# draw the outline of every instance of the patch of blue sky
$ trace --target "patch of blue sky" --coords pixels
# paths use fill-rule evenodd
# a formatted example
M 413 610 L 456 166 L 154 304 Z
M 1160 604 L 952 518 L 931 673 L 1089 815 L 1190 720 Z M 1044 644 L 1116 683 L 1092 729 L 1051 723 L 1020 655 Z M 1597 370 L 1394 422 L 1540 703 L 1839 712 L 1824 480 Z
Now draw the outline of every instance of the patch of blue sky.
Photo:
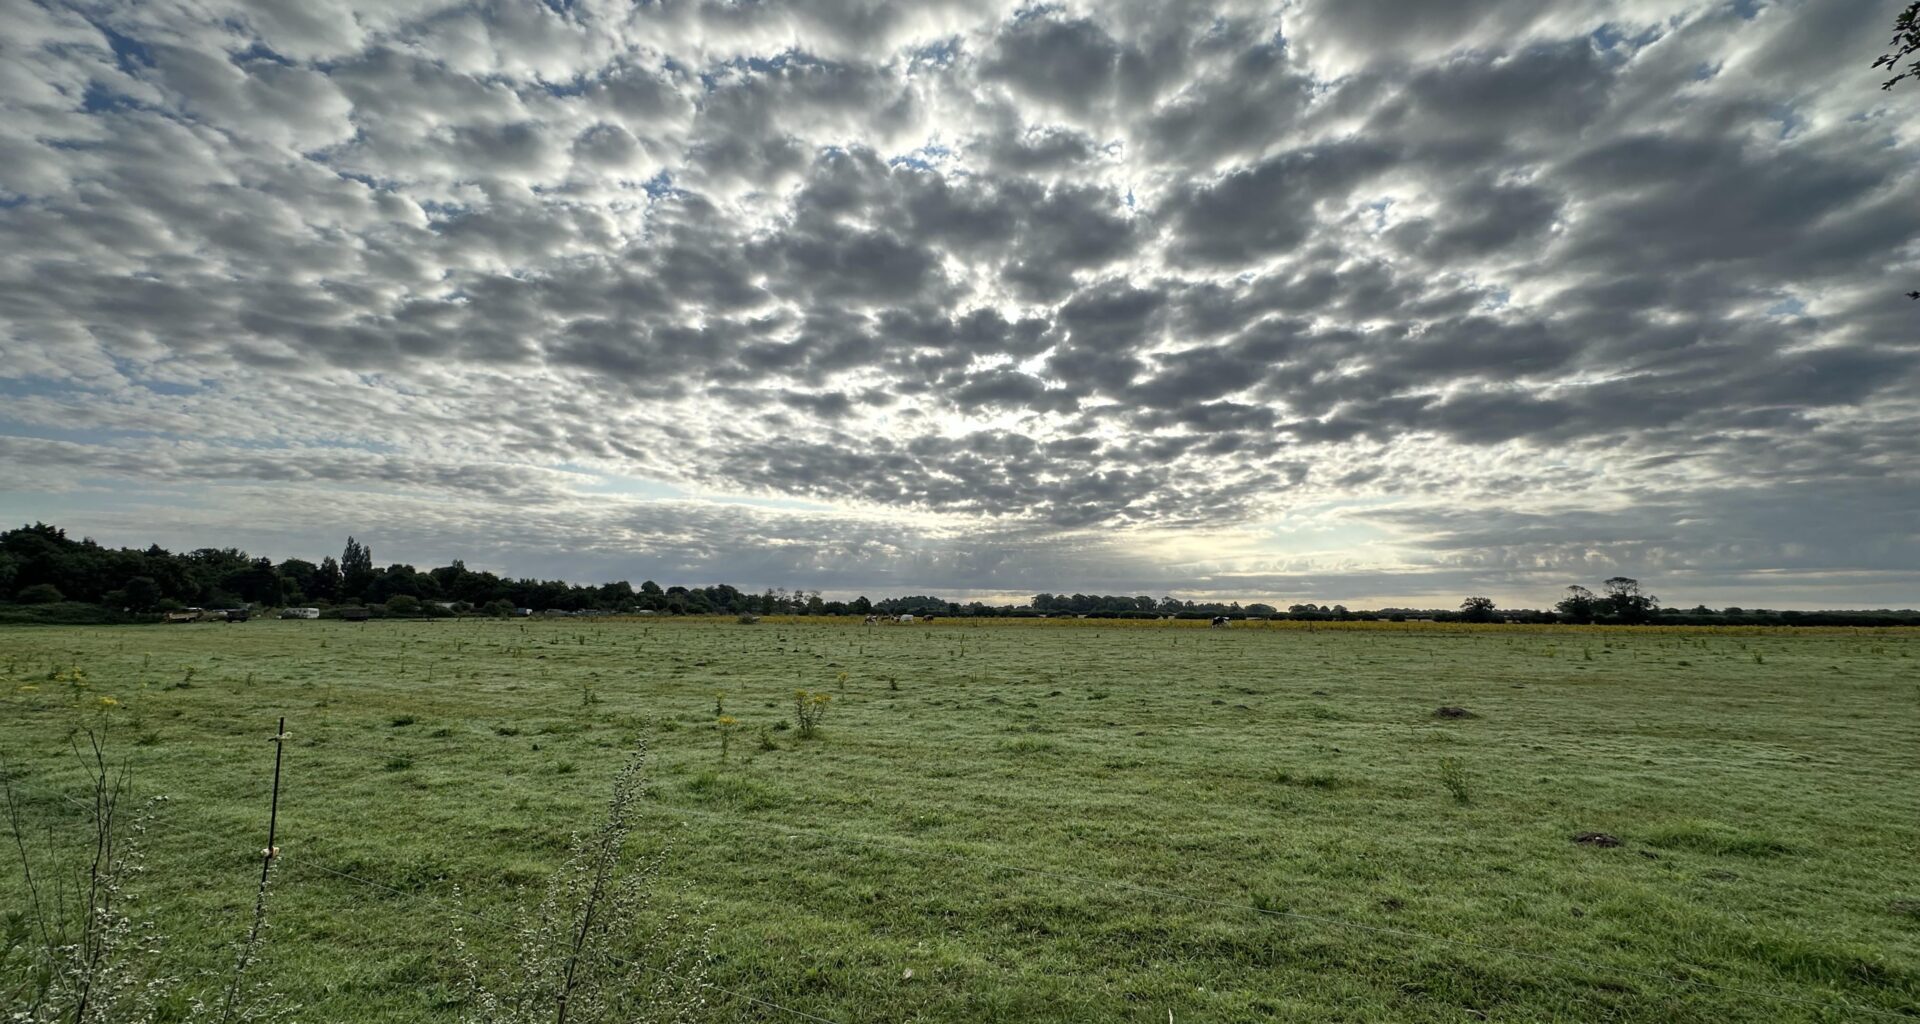
M 84 112 L 91 114 L 98 114 L 147 109 L 146 105 L 132 96 L 114 91 L 97 82 L 89 82 L 83 94 L 81 107 Z
M 124 358 L 112 357 L 112 363 L 116 372 L 131 385 L 168 397 L 181 397 L 198 394 L 211 390 L 212 384 L 204 379 L 188 381 L 158 379 L 143 373 L 138 363 Z M 69 386 L 67 390 L 83 390 Z M 55 385 L 61 382 L 48 382 Z
M 673 177 L 669 171 L 663 170 L 642 183 L 642 187 L 649 197 L 656 199 L 672 198 L 683 194 L 673 185 Z
M 937 144 L 928 144 L 906 153 L 890 158 L 888 162 L 890 166 L 906 166 L 925 171 L 935 171 L 940 163 L 953 155 L 953 151 L 948 147 Z
M 583 95 L 597 80 L 584 75 L 580 75 L 566 81 L 555 81 L 543 80 L 538 83 L 541 90 L 551 97 L 560 98 L 568 98 Z
M 909 54 L 909 66 L 916 69 L 943 69 L 952 64 L 960 52 L 961 44 L 959 36 L 952 36 L 937 42 L 911 50 Z
M 444 203 L 433 200 L 420 200 L 419 205 L 430 223 L 451 223 L 467 216 L 472 212 L 472 207 L 463 203 Z
M 90 23 L 107 41 L 119 69 L 132 74 L 140 68 L 154 66 L 155 62 L 150 48 L 144 42 L 119 32 L 104 23 L 90 19 Z
M 1045 2 L 1029 4 L 1016 10 L 1008 20 L 1009 24 L 1016 24 L 1037 18 L 1044 17 L 1064 9 L 1061 4 Z
M 340 170 L 334 172 L 341 178 L 359 183 L 371 189 L 378 191 L 392 191 L 398 188 L 398 182 L 392 179 L 384 179 L 363 173 Z
M 1594 47 L 1611 60 L 1624 61 L 1643 48 L 1658 40 L 1664 33 L 1659 26 L 1650 27 L 1629 36 L 1619 25 L 1608 22 L 1588 34 L 1588 39 Z
M 215 437 L 221 444 L 232 448 L 254 451 L 285 451 L 319 449 L 365 452 L 371 454 L 390 455 L 403 453 L 403 448 L 389 443 L 357 438 L 301 438 L 294 440 L 279 438 L 267 438 Z
M 827 503 L 788 498 L 767 498 L 732 495 L 699 495 L 707 500 L 723 504 L 741 505 L 759 508 L 789 511 L 820 512 L 839 512 L 844 510 Z
M 0 377 L 0 398 L 54 397 L 65 398 L 86 394 L 91 390 L 68 381 L 35 376 L 19 377 Z
M 585 475 L 591 480 L 574 485 L 584 493 L 655 499 L 685 499 L 693 496 L 687 491 L 667 482 L 645 478 L 602 473 L 576 464 L 562 463 L 551 467 L 557 470 Z
M 1792 317 L 1804 314 L 1806 307 L 1805 302 L 1798 298 L 1789 296 L 1778 301 L 1765 310 L 1765 315 L 1776 317 Z
M 256 39 L 247 49 L 232 54 L 229 59 L 236 63 L 268 62 L 284 66 L 293 66 L 294 61 Z M 244 31 L 244 26 L 235 25 L 236 29 Z
M 89 445 L 108 445 L 129 440 L 146 440 L 156 438 L 171 439 L 172 435 L 161 431 L 98 427 L 65 427 L 24 421 L 0 414 L 0 435 L 21 438 Z
M 125 481 L 113 481 L 79 478 L 69 482 L 69 486 L 56 492 L 0 490 L 0 523 L 12 525 L 36 522 L 67 523 L 88 513 L 120 515 L 127 511 L 129 505 Z
M 1807 122 L 1792 106 L 1784 103 L 1773 105 L 1768 112 L 1771 119 L 1778 121 L 1780 126 L 1778 138 L 1784 140 L 1805 127 Z

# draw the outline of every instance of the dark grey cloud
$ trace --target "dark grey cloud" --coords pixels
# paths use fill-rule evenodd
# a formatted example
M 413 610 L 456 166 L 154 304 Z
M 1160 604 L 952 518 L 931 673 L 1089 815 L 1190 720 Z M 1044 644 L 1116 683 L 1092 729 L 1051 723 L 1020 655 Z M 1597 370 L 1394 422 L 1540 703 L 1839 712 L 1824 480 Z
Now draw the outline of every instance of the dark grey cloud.
M 993 588 L 1334 588 L 1390 596 L 1464 585 L 1532 594 L 1567 572 L 1665 573 L 1712 592 L 1778 578 L 1805 595 L 1914 585 L 1920 562 L 1896 513 L 1920 502 L 1910 451 L 1920 429 L 1913 307 L 1899 296 L 1920 270 L 1912 98 L 1883 92 L 1848 53 L 1877 53 L 1878 26 L 1844 4 L 1722 5 L 1685 0 L 1308 2 L 1281 10 L 1229 0 L 1043 6 L 824 0 L 793 4 L 356 5 L 16 4 L 0 20 L 0 493 L 0 508 L 126 529 L 85 495 L 99 489 L 139 492 L 145 517 L 236 530 L 230 507 L 262 511 L 319 494 L 428 551 L 488 550 L 583 574 L 651 564 L 757 585 L 822 581 Z M 556 544 L 481 507 L 558 534 L 604 532 L 607 542 Z

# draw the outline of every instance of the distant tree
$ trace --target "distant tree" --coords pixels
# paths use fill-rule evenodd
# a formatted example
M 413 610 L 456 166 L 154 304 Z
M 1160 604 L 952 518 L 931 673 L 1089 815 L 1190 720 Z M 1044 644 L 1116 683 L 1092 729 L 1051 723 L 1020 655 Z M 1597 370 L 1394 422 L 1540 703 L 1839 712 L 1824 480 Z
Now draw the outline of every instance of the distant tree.
M 1650 619 L 1658 607 L 1658 598 L 1642 593 L 1639 581 L 1633 578 L 1618 576 L 1606 580 L 1603 585 L 1606 595 L 1599 602 L 1614 618 L 1623 623 L 1641 623 Z
M 363 599 L 370 603 L 385 603 L 395 596 L 405 595 L 419 599 L 440 597 L 439 585 L 431 575 L 420 573 L 414 566 L 396 563 L 375 574 L 361 592 Z
M 1572 585 L 1567 588 L 1568 596 L 1557 603 L 1556 608 L 1559 614 L 1569 621 L 1577 623 L 1587 623 L 1592 621 L 1596 613 L 1597 603 L 1594 593 L 1584 586 Z
M 1462 621 L 1471 622 L 1489 622 L 1493 621 L 1496 605 L 1492 599 L 1482 596 L 1476 596 L 1465 599 L 1460 606 L 1460 617 Z
M 658 584 L 651 580 L 645 580 L 640 587 L 640 593 L 644 595 L 657 597 L 663 594 L 662 588 Z
M 338 599 L 342 596 L 343 576 L 338 562 L 329 555 L 323 559 L 304 589 L 309 598 L 330 601 Z
M 272 562 L 264 557 L 249 562 L 245 567 L 227 574 L 221 580 L 222 589 L 238 596 L 245 602 L 273 605 L 282 601 L 283 582 Z
M 16 598 L 19 603 L 26 604 L 46 604 L 59 602 L 65 600 L 65 595 L 54 585 L 47 583 L 41 583 L 26 587 L 19 591 Z
M 305 596 L 310 594 L 310 589 L 320 568 L 313 563 L 299 558 L 290 558 L 278 564 L 276 570 L 290 592 Z
M 349 535 L 339 565 L 342 576 L 341 597 L 359 598 L 376 577 L 370 548 L 361 544 Z
M 123 590 L 127 607 L 136 612 L 146 612 L 157 604 L 163 595 L 159 585 L 151 576 L 137 576 L 128 580 Z
M 863 616 L 871 613 L 873 605 L 871 601 L 863 595 L 858 597 L 850 603 L 849 607 L 852 612 Z
M 484 614 L 498 618 L 506 617 L 511 614 L 514 608 L 511 602 L 503 599 L 496 599 L 487 603 L 480 609 Z
M 414 615 L 419 613 L 421 609 L 421 603 L 418 598 L 410 595 L 401 594 L 389 598 L 385 603 L 385 608 L 390 614 L 401 615 Z

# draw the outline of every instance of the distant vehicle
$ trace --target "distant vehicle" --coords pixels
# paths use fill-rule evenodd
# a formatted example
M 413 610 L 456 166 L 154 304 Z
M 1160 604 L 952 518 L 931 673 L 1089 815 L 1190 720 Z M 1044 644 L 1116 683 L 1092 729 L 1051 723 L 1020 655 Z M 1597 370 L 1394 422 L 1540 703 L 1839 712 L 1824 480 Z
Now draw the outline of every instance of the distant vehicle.
M 279 617 L 283 619 L 320 619 L 320 609 L 312 607 L 290 607 L 283 610 Z
M 533 614 L 533 609 L 529 608 L 518 607 L 513 609 L 511 613 L 512 617 L 531 617 Z
M 344 621 L 357 622 L 362 622 L 370 620 L 370 611 L 367 607 L 341 608 L 341 617 Z
M 205 611 L 199 608 L 189 608 L 165 613 L 164 619 L 165 623 L 190 623 L 200 621 Z

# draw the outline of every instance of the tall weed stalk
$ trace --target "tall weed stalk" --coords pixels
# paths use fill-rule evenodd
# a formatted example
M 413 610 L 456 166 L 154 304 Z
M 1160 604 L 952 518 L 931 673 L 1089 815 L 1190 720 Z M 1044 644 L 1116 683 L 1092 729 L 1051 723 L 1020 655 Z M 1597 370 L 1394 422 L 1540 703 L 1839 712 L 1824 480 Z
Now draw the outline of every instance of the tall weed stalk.
M 594 832 L 574 835 L 567 862 L 548 880 L 541 901 L 516 934 L 517 953 L 504 970 L 486 971 L 459 928 L 455 932 L 456 955 L 470 993 L 462 1024 L 678 1024 L 702 1019 L 706 1011 L 707 933 L 694 933 L 678 914 L 661 906 L 659 880 L 669 849 L 659 846 L 625 864 L 633 814 L 646 789 L 645 748 L 637 750 L 615 777 L 605 819 Z

